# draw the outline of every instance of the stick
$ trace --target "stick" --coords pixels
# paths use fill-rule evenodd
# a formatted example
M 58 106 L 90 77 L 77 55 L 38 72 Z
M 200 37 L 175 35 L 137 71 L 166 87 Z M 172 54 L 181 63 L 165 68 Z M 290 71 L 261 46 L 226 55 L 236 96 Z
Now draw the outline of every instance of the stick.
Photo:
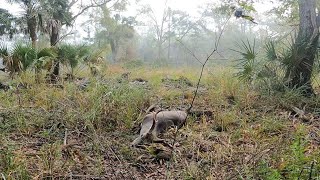
M 308 180 L 312 180 L 312 173 L 314 166 L 314 162 L 316 161 L 312 161 L 312 163 L 310 169 L 309 176 Z
M 68 145 L 67 144 L 67 137 L 68 133 L 67 132 L 67 127 L 65 130 L 64 142 L 64 146 Z
M 203 74 L 204 69 L 207 63 L 210 59 L 212 55 L 216 52 L 217 52 L 220 41 L 220 40 L 225 29 L 226 25 L 230 19 L 232 17 L 230 16 L 226 21 L 224 24 L 222 29 L 221 32 L 220 32 L 216 42 L 215 41 L 215 46 L 211 53 L 209 54 L 204 62 L 201 62 L 197 56 L 189 49 L 179 40 L 177 40 L 178 42 L 182 44 L 193 57 L 202 65 L 200 75 L 197 83 L 196 90 L 195 90 L 193 98 L 189 108 L 187 110 L 187 117 L 193 107 L 195 100 L 197 96 L 200 85 L 200 84 Z

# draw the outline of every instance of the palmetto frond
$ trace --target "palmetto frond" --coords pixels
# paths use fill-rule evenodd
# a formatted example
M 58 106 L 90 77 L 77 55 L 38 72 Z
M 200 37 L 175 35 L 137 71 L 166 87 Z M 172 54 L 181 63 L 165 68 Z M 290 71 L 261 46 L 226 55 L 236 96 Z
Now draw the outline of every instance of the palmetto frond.
M 29 45 L 17 44 L 14 48 L 12 54 L 12 59 L 18 62 L 14 64 L 19 64 L 21 63 L 23 71 L 24 70 L 25 70 L 31 66 L 36 58 L 37 58 L 37 54 L 36 50 Z
M 59 58 L 62 63 L 70 65 L 72 69 L 78 65 L 77 53 L 78 55 L 78 50 L 75 46 L 67 44 L 63 45 L 62 44 L 59 48 L 58 46 L 58 54 Z
M 77 47 L 78 51 L 78 58 L 82 59 L 82 60 L 87 58 L 92 54 L 90 48 L 90 47 L 83 45 L 81 45 Z
M 268 41 L 265 46 L 266 52 L 266 54 L 267 60 L 272 61 L 277 60 L 278 56 L 276 52 L 275 46 L 275 42 L 273 41 Z
M 37 52 L 37 58 L 35 62 L 34 61 L 34 66 L 38 68 L 43 68 L 48 66 L 48 64 L 52 64 L 52 61 L 56 58 L 57 58 L 58 55 L 55 49 L 51 48 L 44 48 Z
M 254 78 L 257 72 L 256 71 L 257 66 L 258 66 L 256 62 L 257 53 L 255 50 L 255 41 L 254 41 L 252 46 L 247 38 L 247 41 L 241 41 L 241 44 L 238 44 L 238 46 L 240 50 L 234 50 L 232 51 L 238 52 L 241 56 L 242 57 L 236 60 L 239 62 L 238 65 L 237 65 L 240 70 L 237 74 L 238 77 L 242 80 L 248 81 L 252 81 Z
M 48 61 L 49 58 L 53 58 L 57 57 L 57 53 L 52 49 L 50 48 L 46 48 L 39 50 L 34 49 L 31 45 L 27 44 L 28 45 L 22 44 L 16 44 L 13 49 L 11 53 L 10 54 L 5 46 L 0 47 L 0 56 L 6 56 L 5 60 L 6 62 L 5 63 L 10 72 L 15 72 L 26 71 L 27 69 L 35 66 L 38 67 L 42 65 L 44 61 Z
M 38 59 L 39 58 L 44 57 L 55 57 L 57 56 L 57 52 L 52 48 L 43 48 L 45 49 L 41 49 L 37 54 Z
M 98 50 L 93 52 L 90 51 L 89 57 L 88 55 L 85 59 L 84 57 L 84 60 L 86 63 L 97 64 L 101 63 L 101 57 L 104 52 L 104 50 L 100 49 L 102 50 Z
M 0 46 L 0 57 L 7 56 L 9 55 L 9 52 L 7 46 L 6 46 L 2 44 Z

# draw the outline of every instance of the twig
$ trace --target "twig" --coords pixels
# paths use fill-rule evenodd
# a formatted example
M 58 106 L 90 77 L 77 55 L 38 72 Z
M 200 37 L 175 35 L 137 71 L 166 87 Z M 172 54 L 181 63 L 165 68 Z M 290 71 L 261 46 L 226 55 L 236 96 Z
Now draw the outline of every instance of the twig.
M 197 96 L 200 85 L 201 80 L 203 75 L 204 68 L 209 59 L 213 54 L 215 51 L 216 53 L 216 49 L 214 49 L 211 54 L 210 54 L 202 65 L 200 74 L 197 84 L 195 92 L 191 103 L 189 108 L 188 108 L 187 112 L 190 112 L 191 108 L 192 109 L 196 96 Z
M 235 174 L 235 176 L 234 177 L 236 177 L 238 175 L 241 177 L 241 179 L 244 179 L 244 177 L 242 175 L 239 169 L 236 168 L 235 169 L 238 172 L 238 174 Z M 231 179 L 231 178 L 230 178 Z M 232 179 L 233 179 L 233 178 Z M 240 178 L 239 179 L 240 179 Z
M 200 84 L 203 74 L 204 69 L 207 63 L 210 59 L 212 55 L 216 52 L 217 52 L 220 41 L 220 40 L 225 29 L 226 25 L 231 17 L 231 15 L 224 24 L 222 29 L 218 37 L 216 43 L 215 41 L 215 46 L 211 53 L 207 56 L 206 60 L 202 63 L 198 57 L 187 47 L 180 41 L 182 40 L 176 39 L 180 44 L 182 44 L 184 48 L 186 48 L 187 51 L 202 65 L 200 75 L 197 83 L 196 90 L 195 90 L 193 98 L 189 108 L 187 110 L 187 115 L 185 119 L 187 119 L 189 115 L 194 103 L 197 96 L 200 85 Z M 175 144 L 178 132 L 178 129 L 176 129 L 173 142 L 172 147 L 174 147 L 174 143 Z
M 211 53 L 207 57 L 204 63 L 201 63 L 198 58 L 197 59 L 193 53 L 192 54 L 202 65 L 200 74 L 197 84 L 195 92 L 191 103 L 190 106 L 187 111 L 188 113 L 188 115 L 191 110 L 193 106 L 195 100 L 197 96 L 200 84 L 201 78 L 202 80 L 203 73 L 205 66 L 209 60 L 212 55 L 218 50 L 218 45 L 219 47 L 220 40 L 225 29 L 226 25 L 231 17 L 231 15 L 224 24 L 222 29 L 218 37 L 216 42 L 215 43 L 215 47 Z
M 300 180 L 303 172 L 305 168 L 303 166 L 299 174 L 298 179 L 299 180 Z
M 59 38 L 57 41 L 57 43 L 60 42 L 66 37 L 70 35 L 75 34 L 73 31 L 74 27 L 75 26 L 72 26 L 70 31 L 69 32 L 65 34 L 60 37 Z
M 312 180 L 312 173 L 314 166 L 315 161 L 312 161 L 312 163 L 310 169 L 309 176 L 308 180 Z
M 67 144 L 67 137 L 68 133 L 67 132 L 67 128 L 65 128 L 65 132 L 64 141 L 64 146 L 68 145 Z
M 99 180 L 108 179 L 108 177 L 107 176 L 103 176 L 87 175 L 81 175 L 69 174 L 71 175 L 67 175 L 63 176 L 64 175 L 57 176 L 51 177 L 53 176 L 46 176 L 43 178 L 47 178 L 54 179 L 56 178 L 61 179 L 59 178 L 66 179 L 68 178 L 73 179 L 92 179 Z
M 182 44 L 184 43 L 179 39 L 176 39 L 176 41 L 178 41 L 191 55 L 201 64 L 203 64 L 198 58 L 189 48 L 184 45 L 186 44 Z
M 84 12 L 90 8 L 96 7 L 100 7 L 106 4 L 112 0 L 107 0 L 99 4 L 97 3 L 93 3 L 87 6 L 82 9 L 75 15 L 71 18 L 71 21 L 73 21 L 79 16 L 84 13 Z
M 123 163 L 114 151 L 107 143 L 107 145 L 110 151 L 114 154 L 116 158 L 120 163 L 123 167 L 125 165 Z M 124 173 L 123 175 L 122 171 L 120 171 L 121 176 L 124 178 L 125 178 Z M 129 171 L 131 175 L 131 178 L 129 179 L 133 179 L 134 175 L 133 177 L 133 174 Z
M 3 180 L 6 180 L 6 178 L 4 174 L 2 173 L 1 172 L 1 176 Z
M 178 128 L 176 126 L 175 130 L 173 142 L 171 146 L 172 146 L 173 149 L 176 142 L 178 132 Z

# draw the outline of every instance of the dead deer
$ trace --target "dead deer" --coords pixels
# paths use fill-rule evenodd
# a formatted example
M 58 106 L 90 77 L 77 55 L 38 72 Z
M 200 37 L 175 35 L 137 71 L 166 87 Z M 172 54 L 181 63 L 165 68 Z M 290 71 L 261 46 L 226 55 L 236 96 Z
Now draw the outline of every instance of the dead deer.
M 146 115 L 143 120 L 140 127 L 140 134 L 131 144 L 132 146 L 136 146 L 141 143 L 142 143 L 142 141 L 148 138 L 153 142 L 164 142 L 164 139 L 157 138 L 159 134 L 164 132 L 170 128 L 171 127 L 177 127 L 178 129 L 182 127 L 185 122 L 187 117 L 187 113 L 184 111 L 158 111 Z

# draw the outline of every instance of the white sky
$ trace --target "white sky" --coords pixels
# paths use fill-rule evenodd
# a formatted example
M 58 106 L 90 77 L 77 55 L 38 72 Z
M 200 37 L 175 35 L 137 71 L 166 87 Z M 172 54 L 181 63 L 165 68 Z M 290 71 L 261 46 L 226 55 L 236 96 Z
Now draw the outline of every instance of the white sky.
M 182 10 L 187 12 L 192 16 L 196 16 L 197 14 L 198 6 L 204 5 L 205 3 L 210 2 L 219 2 L 219 0 L 167 0 L 168 6 L 174 9 Z M 139 4 L 150 4 L 151 6 L 154 10 L 157 15 L 161 16 L 166 0 L 141 0 Z M 10 13 L 17 15 L 22 12 L 18 4 L 10 4 L 5 1 L 7 0 L 0 0 L 0 7 L 3 8 L 8 9 Z M 269 1 L 266 1 L 262 3 L 255 3 L 254 5 L 258 11 L 263 12 L 270 9 L 272 5 Z M 134 0 L 131 0 L 131 5 L 128 6 L 128 11 L 130 12 L 134 12 L 134 10 L 133 9 L 137 7 Z M 84 2 L 90 0 L 83 0 Z
M 210 0 L 168 0 L 167 5 L 173 9 L 176 9 L 186 11 L 192 16 L 195 16 L 197 13 L 198 8 L 197 7 L 204 4 L 208 2 L 210 2 Z M 165 6 L 165 4 L 166 0 L 141 0 L 141 3 L 146 4 L 150 4 L 151 6 L 154 10 L 157 15 L 160 14 L 162 14 L 163 9 Z M 211 0 L 211 2 L 214 2 L 216 0 Z
M 198 7 L 204 5 L 208 2 L 220 2 L 219 0 L 140 0 L 139 4 L 149 4 L 160 21 L 165 6 L 165 2 L 167 1 L 167 6 L 173 8 L 171 9 L 186 11 L 190 16 L 197 17 Z M 10 4 L 5 1 L 7 0 L 0 0 L 0 7 L 3 8 L 8 9 L 10 13 L 14 14 L 15 15 L 21 15 L 23 12 L 19 5 L 15 4 Z M 262 13 L 272 8 L 272 3 L 271 5 L 270 1 L 266 1 L 262 3 L 255 3 L 254 5 L 256 9 L 259 13 Z M 133 17 L 136 13 L 136 8 L 138 7 L 134 0 L 128 0 L 132 3 L 127 7 L 128 11 L 129 12 L 123 13 L 127 15 L 133 15 Z M 82 17 L 80 16 L 76 21 L 76 26 L 81 26 L 79 25 L 87 19 L 87 18 L 83 16 Z M 80 28 L 76 28 L 78 32 L 82 35 L 87 34 Z M 83 2 L 87 2 L 90 0 L 83 0 Z M 144 20 L 148 21 L 149 20 L 143 19 Z
M 206 2 L 210 2 L 210 0 L 168 0 L 168 5 L 174 9 L 178 9 L 187 11 L 193 14 L 197 13 L 196 12 L 196 7 Z M 10 13 L 17 15 L 19 12 L 20 11 L 21 12 L 19 5 L 15 4 L 10 4 L 5 1 L 7 0 L 0 0 L 0 7 L 3 8 L 8 9 Z M 165 0 L 141 0 L 141 3 L 146 4 L 150 4 L 152 8 L 156 11 L 162 10 L 164 6 L 165 2 Z M 135 2 L 132 2 L 131 5 L 135 6 Z M 131 10 L 130 6 L 129 8 L 128 6 L 128 10 Z M 83 1 L 87 1 L 89 0 L 85 0 Z

